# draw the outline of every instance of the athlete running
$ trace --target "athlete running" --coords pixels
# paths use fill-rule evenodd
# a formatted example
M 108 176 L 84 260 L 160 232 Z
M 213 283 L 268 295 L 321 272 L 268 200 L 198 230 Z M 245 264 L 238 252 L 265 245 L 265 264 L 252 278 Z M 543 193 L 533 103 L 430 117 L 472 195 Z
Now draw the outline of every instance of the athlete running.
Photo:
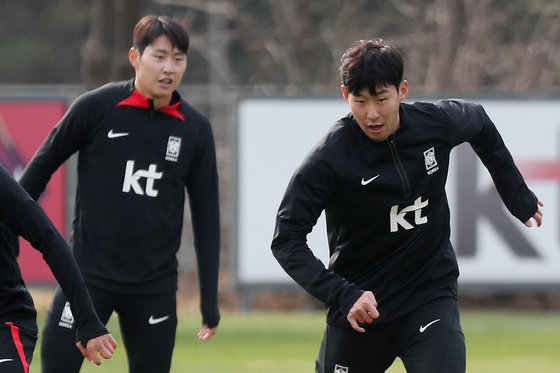
M 327 306 L 327 324 L 316 364 L 316 371 L 322 373 L 361 373 L 384 372 L 397 357 L 401 358 L 408 372 L 420 373 L 433 372 L 459 373 L 465 371 L 465 343 L 460 324 L 457 302 L 457 280 L 459 273 L 455 254 L 450 242 L 450 215 L 445 190 L 450 151 L 459 144 L 469 142 L 489 171 L 506 206 L 513 215 L 529 227 L 534 219 L 539 227 L 542 221 L 541 203 L 527 187 L 494 125 L 481 106 L 461 100 L 443 100 L 432 103 L 404 103 L 408 90 L 408 82 L 403 79 L 403 59 L 396 47 L 381 40 L 358 41 L 343 54 L 341 61 L 342 94 L 352 112 L 337 122 L 306 158 L 292 177 L 278 211 L 272 251 L 283 268 L 297 283 Z M 326 215 L 330 260 L 327 268 L 315 257 L 305 241 L 323 210 Z

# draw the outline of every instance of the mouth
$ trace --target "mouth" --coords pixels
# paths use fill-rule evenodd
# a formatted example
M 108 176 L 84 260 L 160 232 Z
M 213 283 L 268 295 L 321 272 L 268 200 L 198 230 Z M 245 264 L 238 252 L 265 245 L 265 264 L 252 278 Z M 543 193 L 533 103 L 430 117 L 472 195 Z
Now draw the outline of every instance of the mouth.
M 383 123 L 371 123 L 367 124 L 368 129 L 373 133 L 378 133 L 382 131 L 384 126 Z
M 158 80 L 158 83 L 164 88 L 168 88 L 172 85 L 173 81 L 171 78 L 166 78 Z

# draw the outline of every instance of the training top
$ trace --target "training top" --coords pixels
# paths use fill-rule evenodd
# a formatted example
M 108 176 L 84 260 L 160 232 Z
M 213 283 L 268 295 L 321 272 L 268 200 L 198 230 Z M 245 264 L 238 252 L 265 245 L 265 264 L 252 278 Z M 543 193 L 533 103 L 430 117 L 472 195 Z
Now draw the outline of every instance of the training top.
M 460 100 L 443 100 L 433 103 L 402 103 L 399 110 L 400 128 L 385 141 L 376 142 L 368 138 L 351 114 L 339 120 L 309 154 L 293 175 L 278 210 L 272 248 L 273 254 L 287 273 L 300 285 L 327 306 L 327 322 L 332 325 L 351 327 L 345 316 L 364 291 L 372 291 L 377 300 L 380 317 L 373 323 L 380 323 L 400 317 L 440 296 L 456 296 L 458 265 L 450 240 L 450 215 L 445 189 L 450 152 L 457 145 L 468 141 L 490 173 L 501 197 L 509 211 L 523 223 L 537 211 L 537 198 L 527 187 L 499 133 L 481 106 Z M 325 210 L 330 258 L 328 269 L 315 257 L 305 241 L 323 210 Z
M 77 262 L 88 285 L 124 294 L 157 294 L 177 291 L 177 264 L 176 254 L 180 244 L 186 189 L 191 211 L 195 251 L 197 255 L 203 322 L 213 326 L 218 325 L 219 317 L 217 298 L 220 236 L 217 168 L 213 133 L 208 120 L 175 92 L 169 106 L 155 110 L 152 101 L 134 89 L 134 80 L 111 83 L 82 95 L 70 107 L 59 123 L 54 127 L 22 174 L 20 183 L 36 200 L 43 191 L 51 175 L 72 153 L 79 152 L 77 189 L 71 245 Z
M 25 286 L 17 259 L 19 250 L 17 234 L 29 241 L 34 248 L 41 252 L 64 293 L 69 300 L 78 329 L 77 337 L 85 346 L 90 339 L 108 333 L 95 312 L 85 284 L 77 265 L 66 242 L 41 208 L 18 184 L 3 166 L 0 167 L 0 323 L 11 322 L 35 334 L 37 333 L 36 318 L 36 312 L 31 296 Z

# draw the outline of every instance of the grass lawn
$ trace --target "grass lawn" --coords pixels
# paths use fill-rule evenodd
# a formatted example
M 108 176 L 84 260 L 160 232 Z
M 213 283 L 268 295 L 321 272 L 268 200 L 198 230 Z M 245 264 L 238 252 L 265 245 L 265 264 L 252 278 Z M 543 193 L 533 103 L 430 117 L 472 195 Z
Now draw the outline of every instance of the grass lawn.
M 217 333 L 211 340 L 203 343 L 196 339 L 200 321 L 198 314 L 180 316 L 172 368 L 172 373 L 204 372 L 212 373 L 291 373 L 314 372 L 314 360 L 322 335 L 324 324 L 324 314 L 317 312 L 296 312 L 290 313 L 262 312 L 240 313 L 225 312 Z M 467 372 L 485 373 L 506 372 L 560 372 L 560 312 L 549 312 L 462 311 L 462 323 L 467 342 Z M 112 359 L 104 361 L 100 368 L 86 361 L 81 373 L 124 373 L 128 372 L 125 353 L 118 331 L 117 319 L 113 316 L 108 326 L 120 345 Z M 38 344 L 30 373 L 40 372 L 40 357 Z M 406 372 L 398 359 L 388 372 L 397 373 Z

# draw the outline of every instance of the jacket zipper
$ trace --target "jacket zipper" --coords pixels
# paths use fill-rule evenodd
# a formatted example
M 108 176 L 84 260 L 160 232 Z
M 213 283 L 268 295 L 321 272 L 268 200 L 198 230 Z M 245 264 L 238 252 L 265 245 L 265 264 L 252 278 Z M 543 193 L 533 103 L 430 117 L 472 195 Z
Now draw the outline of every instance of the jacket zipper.
M 396 168 L 402 183 L 404 196 L 406 198 L 410 197 L 411 193 L 411 189 L 409 181 L 403 165 L 399 155 L 393 134 L 388 138 L 388 142 L 392 157 Z

